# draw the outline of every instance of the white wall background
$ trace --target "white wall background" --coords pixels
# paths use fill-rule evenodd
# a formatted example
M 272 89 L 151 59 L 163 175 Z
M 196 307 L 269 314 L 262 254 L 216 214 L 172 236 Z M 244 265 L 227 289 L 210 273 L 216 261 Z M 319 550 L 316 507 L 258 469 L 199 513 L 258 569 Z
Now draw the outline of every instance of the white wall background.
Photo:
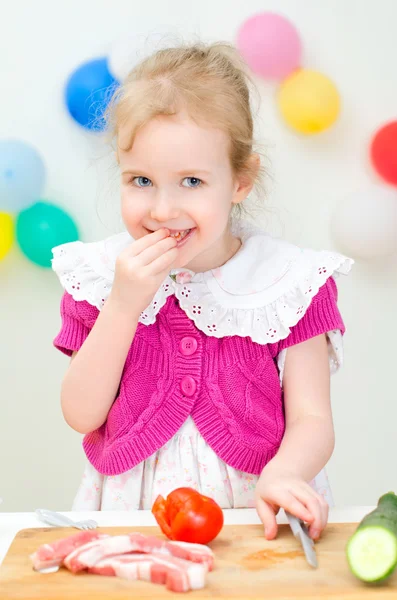
M 113 43 L 128 31 L 148 34 L 166 26 L 183 34 L 193 31 L 210 40 L 234 40 L 236 30 L 243 20 L 259 10 L 274 10 L 285 14 L 297 25 L 304 42 L 304 65 L 324 72 L 334 80 L 342 94 L 343 108 L 340 120 L 330 132 L 314 138 L 300 138 L 286 129 L 278 116 L 274 99 L 276 86 L 258 81 L 262 96 L 261 131 L 271 163 L 273 179 L 267 202 L 272 209 L 264 220 L 273 230 L 303 245 L 333 249 L 333 243 L 329 236 L 328 217 L 336 202 L 349 191 L 376 178 L 368 164 L 367 149 L 372 132 L 389 119 L 397 117 L 397 82 L 395 28 L 397 9 L 396 0 L 244 0 L 201 0 L 195 3 L 178 0 L 135 2 L 128 0 L 73 0 L 54 2 L 46 0 L 4 2 L 0 24 L 0 137 L 18 137 L 36 145 L 46 161 L 48 176 L 46 197 L 66 208 L 76 218 L 85 241 L 103 238 L 117 226 L 117 200 L 107 182 L 108 174 L 97 157 L 105 152 L 98 139 L 85 133 L 70 120 L 63 105 L 63 84 L 70 73 L 83 61 L 106 54 Z M 1 509 L 7 511 L 31 510 L 40 507 L 69 510 L 84 463 L 79 436 L 64 424 L 59 405 L 59 389 L 68 360 L 51 346 L 58 329 L 61 289 L 54 274 L 31 265 L 15 250 L 0 267 L 0 495 L 4 500 Z M 356 264 L 351 276 L 340 283 L 340 306 L 347 325 L 345 368 L 333 381 L 333 401 L 337 440 L 336 450 L 328 468 L 337 504 L 373 504 L 381 493 L 397 487 L 396 452 L 397 407 L 395 385 L 397 323 L 395 312 L 397 304 L 396 257 L 384 262 Z M 98 204 L 105 207 L 102 223 L 97 214 Z

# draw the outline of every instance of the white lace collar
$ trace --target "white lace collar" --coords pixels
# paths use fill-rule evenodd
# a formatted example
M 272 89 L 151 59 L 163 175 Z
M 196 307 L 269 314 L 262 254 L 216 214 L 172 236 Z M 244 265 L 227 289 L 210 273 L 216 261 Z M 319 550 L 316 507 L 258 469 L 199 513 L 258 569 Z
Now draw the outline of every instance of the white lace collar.
M 263 231 L 245 222 L 234 224 L 234 232 L 242 241 L 242 246 L 235 256 L 222 267 L 202 273 L 194 273 L 185 269 L 172 271 L 163 283 L 149 306 L 140 316 L 140 322 L 147 325 L 154 323 L 157 315 L 170 295 L 175 294 L 181 307 L 198 328 L 210 336 L 223 337 L 232 335 L 249 336 L 253 341 L 264 344 L 284 339 L 305 313 L 312 299 L 330 276 L 348 273 L 353 263 L 351 259 L 336 253 L 303 249 L 268 235 Z M 114 276 L 115 260 L 120 251 L 133 241 L 128 233 L 121 233 L 99 242 L 90 243 L 72 242 L 54 248 L 52 266 L 65 290 L 76 300 L 84 300 L 101 310 L 110 292 Z

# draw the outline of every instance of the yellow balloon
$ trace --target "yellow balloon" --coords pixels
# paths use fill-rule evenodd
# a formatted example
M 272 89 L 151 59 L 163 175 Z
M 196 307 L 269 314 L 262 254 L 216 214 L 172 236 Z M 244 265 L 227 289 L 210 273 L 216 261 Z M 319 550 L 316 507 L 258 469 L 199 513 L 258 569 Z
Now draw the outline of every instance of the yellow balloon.
M 304 69 L 300 69 L 288 77 L 280 86 L 278 100 L 281 113 L 288 125 L 299 132 L 308 135 L 319 133 L 330 127 L 336 120 L 340 111 L 340 97 L 337 89 L 331 80 L 324 75 L 318 72 Z
M 0 212 L 0 260 L 2 260 L 10 250 L 14 240 L 14 225 L 12 217 L 7 213 Z

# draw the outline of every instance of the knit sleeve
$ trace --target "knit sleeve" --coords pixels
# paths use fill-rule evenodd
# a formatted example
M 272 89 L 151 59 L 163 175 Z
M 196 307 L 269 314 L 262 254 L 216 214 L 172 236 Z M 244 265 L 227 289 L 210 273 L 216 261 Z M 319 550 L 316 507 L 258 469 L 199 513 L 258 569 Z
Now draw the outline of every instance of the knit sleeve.
M 53 341 L 54 346 L 59 350 L 70 357 L 74 351 L 78 351 L 87 337 L 99 313 L 97 309 L 85 301 L 76 301 L 68 292 L 64 292 L 62 298 L 60 307 L 61 321 L 62 321 L 60 330 Z
M 291 330 L 290 334 L 284 339 L 275 344 L 271 344 L 271 353 L 274 357 L 289 347 L 296 345 L 316 336 L 327 333 L 338 331 L 342 336 L 345 332 L 345 326 L 337 305 L 337 287 L 334 279 L 330 277 L 313 298 L 311 303 L 303 317 Z

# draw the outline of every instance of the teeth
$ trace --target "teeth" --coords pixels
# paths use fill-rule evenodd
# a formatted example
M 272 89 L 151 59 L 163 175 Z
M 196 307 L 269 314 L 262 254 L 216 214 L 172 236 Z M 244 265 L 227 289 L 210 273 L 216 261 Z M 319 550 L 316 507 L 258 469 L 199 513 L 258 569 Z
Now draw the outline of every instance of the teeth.
M 189 229 L 187 230 L 186 230 L 174 233 L 171 233 L 170 236 L 174 238 L 178 241 L 179 241 L 187 235 L 191 230 Z

